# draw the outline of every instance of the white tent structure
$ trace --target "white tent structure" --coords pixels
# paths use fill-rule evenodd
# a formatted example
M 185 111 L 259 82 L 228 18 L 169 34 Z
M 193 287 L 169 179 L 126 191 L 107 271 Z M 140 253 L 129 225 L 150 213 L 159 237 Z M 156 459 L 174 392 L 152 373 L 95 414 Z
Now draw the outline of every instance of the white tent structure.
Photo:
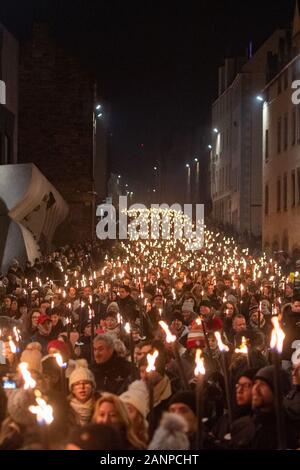
M 38 169 L 34 164 L 19 164 L 15 165 L 0 165 L 0 266 L 2 273 L 6 272 L 12 259 L 17 258 L 22 263 L 27 259 L 31 261 L 40 256 L 40 249 L 45 250 L 50 247 L 56 229 L 68 215 L 68 206 L 60 194 Z

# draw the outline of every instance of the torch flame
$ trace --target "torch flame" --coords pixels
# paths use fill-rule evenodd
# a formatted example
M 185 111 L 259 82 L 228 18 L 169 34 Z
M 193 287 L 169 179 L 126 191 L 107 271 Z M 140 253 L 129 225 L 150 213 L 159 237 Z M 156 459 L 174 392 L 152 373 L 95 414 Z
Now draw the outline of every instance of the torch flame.
M 240 347 L 235 349 L 235 353 L 244 354 L 248 354 L 248 349 L 246 341 L 246 338 L 243 336 L 242 338 Z
M 204 360 L 202 356 L 202 352 L 201 349 L 197 349 L 196 351 L 195 362 L 196 366 L 194 370 L 194 373 L 197 378 L 200 375 L 205 375 L 206 370 L 205 372 Z
M 273 324 L 274 328 L 272 331 L 272 334 L 270 344 L 270 348 L 272 349 L 276 349 L 279 354 L 283 353 L 282 352 L 283 347 L 283 343 L 285 336 L 285 335 L 284 331 L 280 328 L 278 317 L 273 316 L 271 320 Z
M 166 339 L 167 343 L 174 343 L 176 340 L 176 336 L 171 334 L 171 333 L 167 325 L 164 321 L 159 321 L 159 324 L 162 328 L 166 334 Z
M 17 350 L 16 346 L 11 337 L 9 337 L 9 346 L 12 353 L 14 354 L 18 351 Z
M 61 367 L 61 368 L 66 366 L 66 363 L 64 363 L 62 358 L 61 354 L 57 353 L 54 353 L 53 356 L 54 356 L 59 367 Z
M 225 352 L 229 351 L 229 350 L 228 346 L 223 343 L 221 337 L 220 333 L 218 332 L 216 332 L 214 333 L 218 344 L 219 349 L 221 352 Z
M 45 423 L 49 425 L 50 424 L 51 424 L 54 418 L 53 415 L 53 408 L 49 405 L 47 404 L 45 400 L 40 397 L 42 396 L 37 395 L 36 398 L 37 406 L 33 405 L 29 407 L 29 411 L 32 413 L 37 415 L 37 422 L 41 425 Z
M 147 362 L 148 364 L 146 370 L 147 373 L 151 372 L 156 370 L 155 366 L 155 362 L 159 354 L 157 350 L 155 350 L 153 354 L 149 353 L 147 355 Z
M 24 389 L 27 390 L 31 388 L 35 388 L 36 384 L 36 382 L 32 377 L 29 371 L 28 370 L 28 363 L 24 362 L 23 362 L 19 364 L 19 368 L 21 372 L 24 382 Z
M 129 322 L 127 322 L 124 326 L 124 328 L 127 334 L 130 334 L 131 330 Z

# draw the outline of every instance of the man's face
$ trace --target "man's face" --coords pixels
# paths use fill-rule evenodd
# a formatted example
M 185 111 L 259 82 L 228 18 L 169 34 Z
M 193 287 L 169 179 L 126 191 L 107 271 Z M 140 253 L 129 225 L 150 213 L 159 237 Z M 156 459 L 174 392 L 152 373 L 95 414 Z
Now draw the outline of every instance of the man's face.
M 134 350 L 134 359 L 136 363 L 140 361 L 144 356 L 142 352 L 141 353 L 141 348 L 138 346 L 136 346 Z
M 233 330 L 237 333 L 246 330 L 246 323 L 245 318 L 235 318 L 235 320 L 233 322 Z
M 88 299 L 91 294 L 92 296 L 92 289 L 89 287 L 85 287 L 83 291 L 83 294 L 84 298 Z
M 52 328 L 52 324 L 51 320 L 48 320 L 43 323 L 38 325 L 38 327 L 40 334 L 44 336 L 48 336 L 51 332 Z
M 231 286 L 231 280 L 229 279 L 227 279 L 224 281 L 225 285 L 226 288 L 230 288 Z
M 205 306 L 201 306 L 200 309 L 200 315 L 204 315 L 202 316 L 207 317 L 210 315 L 211 311 L 211 309 L 209 307 Z
M 238 406 L 242 406 L 251 405 L 252 399 L 252 388 L 253 384 L 251 380 L 249 378 L 245 377 L 241 377 L 238 381 L 236 385 L 236 401 Z
M 112 329 L 116 328 L 117 324 L 117 318 L 114 316 L 108 316 L 105 321 L 106 321 L 106 326 L 108 329 Z
M 146 357 L 148 353 L 150 353 L 152 349 L 151 345 L 145 345 L 141 347 L 141 353 L 142 357 L 140 358 Z
M 60 318 L 61 317 L 57 314 L 52 314 L 51 317 L 51 321 L 53 326 L 56 326 Z
M 28 311 L 27 307 L 26 305 L 22 305 L 21 307 L 20 305 L 20 312 L 21 316 L 24 315 L 26 315 Z
M 300 313 L 300 301 L 296 301 L 292 303 L 292 311 L 295 313 Z
M 287 285 L 286 286 L 285 290 L 285 294 L 287 297 L 291 297 L 293 294 L 293 288 L 291 286 Z
M 300 385 L 300 364 L 296 365 L 293 365 L 291 373 L 292 377 L 292 384 L 295 385 Z
M 95 342 L 94 343 L 94 352 L 95 362 L 98 364 L 102 364 L 108 361 L 111 357 L 113 353 L 113 348 L 111 348 L 107 345 L 105 341 L 97 341 Z
M 7 297 L 5 298 L 4 299 L 4 304 L 5 308 L 9 309 L 11 306 L 11 299 Z
M 179 291 L 182 290 L 183 286 L 183 282 L 182 281 L 178 281 L 177 283 L 176 281 L 175 288 L 175 289 Z
M 183 403 L 175 403 L 171 405 L 170 406 L 168 412 L 173 413 L 180 415 L 184 418 L 188 425 L 188 433 L 192 433 L 196 432 L 197 426 L 197 418 L 195 414 L 191 409 L 190 407 Z
M 61 303 L 61 301 L 58 296 L 54 296 L 53 299 L 53 303 L 54 307 L 58 307 Z
M 76 295 L 76 291 L 72 286 L 69 290 L 69 295 L 72 297 Z
M 172 323 L 172 326 L 175 330 L 180 331 L 181 327 L 182 329 L 183 324 L 181 320 L 179 319 L 174 319 Z
M 259 379 L 256 379 L 252 389 L 252 409 L 259 409 L 267 411 L 271 410 L 273 408 L 274 400 L 273 392 L 267 384 L 267 383 Z
M 123 288 L 120 288 L 119 291 L 119 295 L 121 299 L 123 299 L 127 297 L 128 296 L 128 292 Z
M 134 300 L 137 301 L 139 297 L 139 292 L 135 290 L 132 290 L 131 295 Z
M 156 296 L 154 299 L 154 304 L 156 308 L 163 308 L 163 298 L 160 296 Z

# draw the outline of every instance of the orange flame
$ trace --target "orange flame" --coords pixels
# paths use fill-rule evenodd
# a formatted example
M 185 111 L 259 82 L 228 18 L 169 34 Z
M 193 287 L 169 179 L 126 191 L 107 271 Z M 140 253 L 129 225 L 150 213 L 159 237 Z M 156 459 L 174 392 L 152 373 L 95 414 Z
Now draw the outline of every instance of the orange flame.
M 204 360 L 202 356 L 202 352 L 201 349 L 197 349 L 196 351 L 195 362 L 196 366 L 194 370 L 194 373 L 197 378 L 200 375 L 205 375 L 206 369 L 205 371 Z
M 216 332 L 214 333 L 218 344 L 219 349 L 221 352 L 225 352 L 229 351 L 229 347 L 222 342 L 221 336 L 219 332 Z
M 147 373 L 151 372 L 156 370 L 155 366 L 155 362 L 159 354 L 157 350 L 155 350 L 153 354 L 149 353 L 147 355 L 147 362 L 148 364 L 146 370 Z
M 244 354 L 248 354 L 248 349 L 246 339 L 243 335 L 240 347 L 235 349 L 235 353 Z
M 176 340 L 176 336 L 171 334 L 170 330 L 169 329 L 167 324 L 163 321 L 159 321 L 159 324 L 162 328 L 166 334 L 166 339 L 167 343 L 174 343 Z
M 274 316 L 271 320 L 274 327 L 272 331 L 270 346 L 271 349 L 276 349 L 279 354 L 283 353 L 282 352 L 285 335 L 284 331 L 282 330 L 280 326 L 278 317 Z
M 24 389 L 27 390 L 31 388 L 35 388 L 36 384 L 36 382 L 32 377 L 29 371 L 28 370 L 28 363 L 24 362 L 23 362 L 19 364 L 19 368 L 21 372 L 24 382 Z

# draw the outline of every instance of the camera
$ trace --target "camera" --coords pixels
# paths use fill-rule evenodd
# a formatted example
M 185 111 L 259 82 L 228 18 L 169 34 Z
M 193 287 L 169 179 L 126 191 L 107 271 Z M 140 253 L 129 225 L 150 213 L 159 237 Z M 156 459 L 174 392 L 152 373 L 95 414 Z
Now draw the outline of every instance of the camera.
M 4 377 L 2 381 L 2 385 L 4 390 L 12 390 L 17 388 L 16 382 L 14 380 L 7 377 Z

